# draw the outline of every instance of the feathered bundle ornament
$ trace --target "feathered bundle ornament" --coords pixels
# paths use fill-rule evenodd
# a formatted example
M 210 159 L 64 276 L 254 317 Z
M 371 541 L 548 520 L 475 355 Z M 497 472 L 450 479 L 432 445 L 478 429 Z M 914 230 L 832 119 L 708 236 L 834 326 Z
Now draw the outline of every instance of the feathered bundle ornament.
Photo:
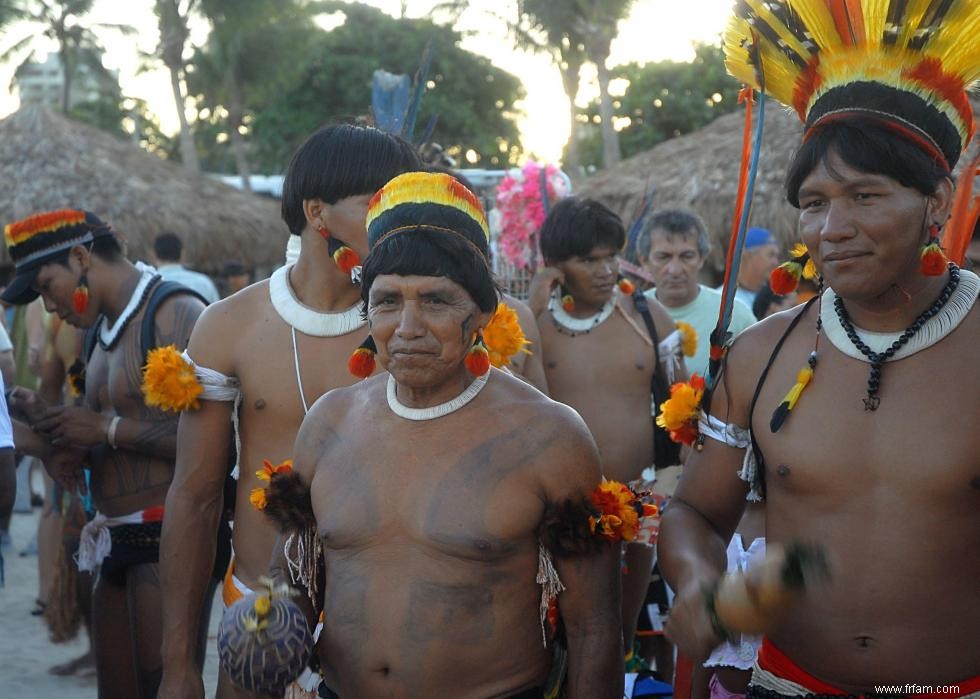
M 770 287 L 775 294 L 783 296 L 795 291 L 801 278 L 812 280 L 817 277 L 817 271 L 806 246 L 802 243 L 798 243 L 793 248 L 790 254 L 791 259 L 774 268 L 770 275 Z
M 526 338 L 521 327 L 516 311 L 501 301 L 489 323 L 483 331 L 483 338 L 485 346 L 489 353 L 489 360 L 494 367 L 502 368 L 511 365 L 511 358 L 520 352 L 531 354 L 527 347 L 530 343 Z
M 200 407 L 199 398 L 204 390 L 195 374 L 194 367 L 187 363 L 174 345 L 153 349 L 148 355 L 143 377 L 142 391 L 146 405 L 166 411 L 181 412 L 189 409 L 196 410 Z
M 675 442 L 685 444 L 689 446 L 693 445 L 698 435 L 698 422 L 702 398 L 705 387 L 705 382 L 702 376 L 695 373 L 688 382 L 677 382 L 670 387 L 670 397 L 660 405 L 660 413 L 657 417 L 656 424 L 660 427 L 667 430 L 671 439 Z
M 627 485 L 616 481 L 604 481 L 593 492 L 590 497 L 591 503 L 596 512 L 588 518 L 592 533 L 612 542 L 630 542 L 636 538 L 641 518 L 657 516 L 658 508 L 655 504 L 644 502 L 642 497 Z
M 277 472 L 270 475 L 269 484 L 265 489 L 265 503 L 264 514 L 271 519 L 283 533 L 300 533 L 316 527 L 316 520 L 313 510 L 309 486 L 303 482 L 300 475 L 290 469 Z
M 589 521 L 596 513 L 590 502 L 584 499 L 578 502 L 570 500 L 548 506 L 539 529 L 539 537 L 544 546 L 556 556 L 565 556 L 583 554 L 598 550 L 604 541 L 594 535 Z
M 590 495 L 589 499 L 576 502 L 569 500 L 548 507 L 539 530 L 539 538 L 549 551 L 560 556 L 574 555 L 596 551 L 605 543 L 635 540 L 641 518 L 656 516 L 658 512 L 657 506 L 645 501 L 645 494 L 639 494 L 626 485 L 616 481 L 603 480 Z
M 558 200 L 571 194 L 571 182 L 567 175 L 554 165 L 544 165 L 529 160 L 521 169 L 510 169 L 498 186 L 496 197 L 496 209 L 500 213 L 499 226 L 499 240 L 501 252 L 506 260 L 519 269 L 534 269 L 539 262 L 539 246 L 537 236 L 551 205 Z

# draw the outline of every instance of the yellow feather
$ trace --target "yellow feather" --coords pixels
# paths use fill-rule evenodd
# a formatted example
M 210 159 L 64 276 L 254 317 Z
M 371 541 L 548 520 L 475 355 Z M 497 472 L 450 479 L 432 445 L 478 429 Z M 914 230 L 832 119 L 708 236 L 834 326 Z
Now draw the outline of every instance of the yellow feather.
M 832 16 L 824 1 L 804 0 L 790 0 L 790 4 L 797 13 L 812 36 L 815 42 L 824 52 L 828 51 L 832 52 L 840 50 L 843 45 Z
M 809 56 L 809 51 L 785 25 L 777 16 L 772 13 L 768 6 L 771 3 L 760 0 L 746 0 L 746 4 L 750 6 L 756 13 L 760 19 L 773 29 L 788 46 L 791 49 L 798 54 L 805 60 Z

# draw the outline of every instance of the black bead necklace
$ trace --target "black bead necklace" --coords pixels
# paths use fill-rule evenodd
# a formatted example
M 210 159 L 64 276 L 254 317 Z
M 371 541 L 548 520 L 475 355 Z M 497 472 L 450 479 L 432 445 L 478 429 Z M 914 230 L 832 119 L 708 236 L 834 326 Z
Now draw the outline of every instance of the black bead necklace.
M 936 300 L 883 352 L 875 352 L 862 341 L 852 323 L 839 295 L 835 295 L 834 306 L 836 313 L 849 340 L 872 364 L 868 381 L 867 396 L 863 399 L 865 411 L 876 411 L 880 403 L 879 391 L 882 365 L 887 361 L 914 336 L 920 331 L 927 321 L 936 315 L 944 307 L 957 287 L 960 279 L 959 268 L 951 262 L 949 268 L 950 275 L 947 283 Z

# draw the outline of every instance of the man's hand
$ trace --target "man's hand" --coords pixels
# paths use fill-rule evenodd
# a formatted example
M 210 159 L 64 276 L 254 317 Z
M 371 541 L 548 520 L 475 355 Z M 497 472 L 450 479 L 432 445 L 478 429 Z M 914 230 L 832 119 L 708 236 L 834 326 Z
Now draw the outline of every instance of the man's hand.
M 67 492 L 79 492 L 83 494 L 87 493 L 83 467 L 85 452 L 77 449 L 54 449 L 42 462 L 45 469 L 51 478 Z
M 201 673 L 193 663 L 186 665 L 182 664 L 178 665 L 165 662 L 161 683 L 157 695 L 158 699 L 204 699 L 204 687 Z
M 29 425 L 33 425 L 44 416 L 48 409 L 47 404 L 37 392 L 21 386 L 16 386 L 9 392 L 8 405 L 11 413 L 22 417 Z
M 542 267 L 535 274 L 530 283 L 527 303 L 536 317 L 544 312 L 548 304 L 549 297 L 553 289 L 558 285 L 564 282 L 564 276 L 562 271 L 554 267 Z
M 106 443 L 107 432 L 111 418 L 83 407 L 75 406 L 58 406 L 47 410 L 43 417 L 34 425 L 35 429 L 49 436 L 53 445 L 89 448 Z
M 665 631 L 666 636 L 676 644 L 678 651 L 698 666 L 704 662 L 710 654 L 722 641 L 716 632 L 710 618 L 706 601 L 706 593 L 703 587 L 692 587 L 677 595 L 671 608 Z

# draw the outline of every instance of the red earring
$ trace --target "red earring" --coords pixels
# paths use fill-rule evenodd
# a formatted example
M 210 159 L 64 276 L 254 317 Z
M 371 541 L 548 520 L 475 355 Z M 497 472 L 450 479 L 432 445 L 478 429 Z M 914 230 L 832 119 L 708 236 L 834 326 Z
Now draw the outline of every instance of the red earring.
M 485 375 L 490 370 L 490 358 L 481 333 L 477 333 L 472 346 L 467 353 L 465 360 L 465 366 L 470 373 L 477 377 Z
M 87 283 L 87 275 L 83 272 L 80 278 L 77 286 L 73 293 L 72 300 L 73 308 L 76 314 L 81 315 L 86 311 L 89 300 L 89 291 Z
M 331 235 L 327 228 L 321 224 L 318 227 L 318 232 L 324 240 L 330 240 Z
M 920 252 L 920 268 L 922 273 L 927 276 L 936 276 L 940 275 L 947 269 L 948 261 L 939 243 L 939 236 L 940 230 L 938 225 L 934 223 L 929 226 L 930 239 Z

